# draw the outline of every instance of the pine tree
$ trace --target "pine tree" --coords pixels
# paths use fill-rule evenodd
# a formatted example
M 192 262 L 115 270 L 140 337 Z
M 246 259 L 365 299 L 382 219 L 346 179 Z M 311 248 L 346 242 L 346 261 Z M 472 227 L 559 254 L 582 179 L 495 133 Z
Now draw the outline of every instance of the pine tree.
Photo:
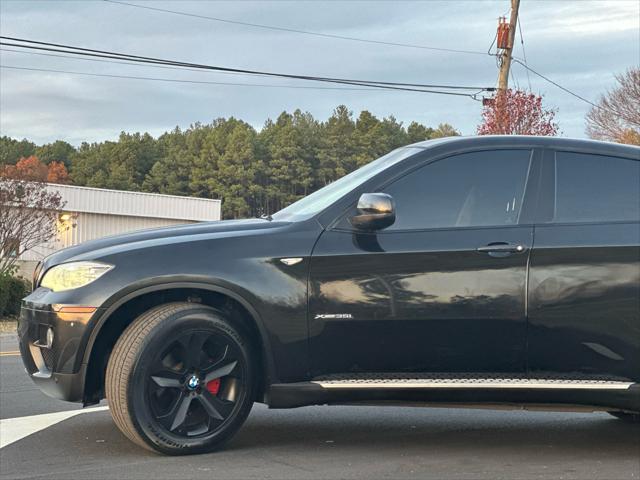
M 383 119 L 380 126 L 380 146 L 372 160 L 409 143 L 407 134 L 402 125 L 402 123 L 397 121 L 392 115 Z
M 318 171 L 316 187 L 322 187 L 334 181 L 355 169 L 355 147 L 353 143 L 353 133 L 355 129 L 355 124 L 352 118 L 352 112 L 344 105 L 340 105 L 334 111 L 331 117 L 323 124 L 322 133 L 322 141 L 318 155 Z
M 354 157 L 356 167 L 361 167 L 377 157 L 383 141 L 381 136 L 382 130 L 380 121 L 368 111 L 364 110 L 360 114 L 356 122 L 355 129 L 353 133 L 353 143 L 356 150 Z
M 65 141 L 57 140 L 57 141 L 37 147 L 35 150 L 35 154 L 43 163 L 48 165 L 54 161 L 63 163 L 66 168 L 70 167 L 72 160 L 72 158 L 76 151 L 74 147 Z
M 222 199 L 223 213 L 224 218 L 239 218 L 254 217 L 259 215 L 262 202 L 263 189 L 256 181 L 257 175 L 264 167 L 264 163 L 255 157 L 256 140 L 257 134 L 253 128 L 245 124 L 238 124 L 228 138 L 226 151 L 220 158 L 218 162 L 218 173 L 215 188 Z
M 194 195 L 211 198 L 220 198 L 220 194 L 218 187 L 218 163 L 221 157 L 225 154 L 230 135 L 238 125 L 249 125 L 232 117 L 228 119 L 218 118 L 209 125 L 204 126 L 197 124 L 186 132 L 186 141 L 187 147 L 196 157 L 191 176 L 190 189 Z
M 250 125 L 235 118 L 218 118 L 207 124 L 196 123 L 184 130 L 177 127 L 155 139 L 147 133 L 121 133 L 118 140 L 83 144 L 77 149 L 65 142 L 59 141 L 38 147 L 27 140 L 18 141 L 7 137 L 0 138 L 0 164 L 14 165 L 20 158 L 30 156 L 37 150 L 46 162 L 61 170 L 62 163 L 68 164 L 72 183 L 94 187 L 155 192 L 223 199 L 223 218 L 249 217 L 274 212 L 400 146 L 431 138 L 459 134 L 451 125 L 441 124 L 435 130 L 413 121 L 406 129 L 392 115 L 381 120 L 366 110 L 361 112 L 355 122 L 352 113 L 345 105 L 339 105 L 325 122 L 319 122 L 310 113 L 297 110 L 292 113 L 282 112 L 275 120 L 267 120 L 259 133 Z
M 431 139 L 434 132 L 432 128 L 422 125 L 414 121 L 407 127 L 407 140 L 409 144 L 415 143 Z
M 267 181 L 264 186 L 267 199 L 266 207 L 269 212 L 276 211 L 306 195 L 313 182 L 311 160 L 313 153 L 305 150 L 305 124 L 307 120 L 300 111 L 296 111 L 293 115 L 283 112 L 275 122 L 268 121 L 260 134 L 261 143 L 265 146 L 264 151 L 267 163 L 265 172 Z
M 0 166 L 7 165 L 15 165 L 20 159 L 29 157 L 35 154 L 36 144 L 26 139 L 18 140 L 3 135 L 0 139 Z
M 196 161 L 196 157 L 181 145 L 167 147 L 164 157 L 155 163 L 146 177 L 143 183 L 143 190 L 151 192 L 155 192 L 174 195 L 191 195 L 190 184 L 193 167 Z

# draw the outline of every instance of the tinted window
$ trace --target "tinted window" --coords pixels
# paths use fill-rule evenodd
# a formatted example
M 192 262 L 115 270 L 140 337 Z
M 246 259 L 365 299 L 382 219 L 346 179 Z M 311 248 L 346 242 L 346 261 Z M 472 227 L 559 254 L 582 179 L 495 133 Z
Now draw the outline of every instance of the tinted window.
M 375 160 L 292 204 L 273 215 L 274 219 L 280 221 L 298 221 L 307 219 L 321 211 L 344 196 L 358 186 L 389 167 L 415 154 L 418 150 L 409 147 L 397 149 L 380 158 Z
M 561 222 L 606 221 L 640 221 L 640 161 L 599 155 L 558 152 L 556 156 L 556 204 L 554 221 Z
M 454 156 L 429 164 L 411 173 L 395 182 L 383 190 L 393 196 L 396 202 L 397 216 L 396 222 L 388 230 L 395 230 L 429 228 L 508 225 L 517 223 L 523 196 L 531 154 L 530 150 L 500 150 L 468 153 Z

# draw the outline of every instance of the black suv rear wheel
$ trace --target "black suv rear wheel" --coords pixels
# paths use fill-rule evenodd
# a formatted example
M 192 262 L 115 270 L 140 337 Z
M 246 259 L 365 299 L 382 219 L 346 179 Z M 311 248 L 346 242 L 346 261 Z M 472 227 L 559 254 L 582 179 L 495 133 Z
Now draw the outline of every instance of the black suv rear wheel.
M 106 378 L 106 394 L 113 419 L 122 432 L 131 440 L 139 445 L 167 454 L 188 454 L 210 451 L 220 446 L 238 430 L 249 414 L 253 401 L 255 379 L 248 341 L 216 310 L 206 306 L 188 303 L 173 303 L 156 307 L 137 318 L 125 331 L 116 343 L 108 364 Z

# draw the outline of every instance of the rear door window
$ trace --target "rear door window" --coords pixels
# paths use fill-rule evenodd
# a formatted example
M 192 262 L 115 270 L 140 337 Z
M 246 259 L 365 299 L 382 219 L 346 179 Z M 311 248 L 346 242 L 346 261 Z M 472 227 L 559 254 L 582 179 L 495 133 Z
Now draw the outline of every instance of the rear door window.
M 568 152 L 557 152 L 555 166 L 555 194 L 556 200 L 553 221 L 557 223 L 623 221 L 640 221 L 640 161 L 618 157 Z

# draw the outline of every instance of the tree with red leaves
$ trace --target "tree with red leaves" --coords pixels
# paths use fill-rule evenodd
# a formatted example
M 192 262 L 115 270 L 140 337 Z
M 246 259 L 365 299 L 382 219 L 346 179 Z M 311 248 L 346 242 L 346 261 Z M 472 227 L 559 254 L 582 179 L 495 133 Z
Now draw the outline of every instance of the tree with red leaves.
M 46 177 L 48 183 L 65 184 L 70 183 L 69 174 L 63 162 L 53 161 L 48 164 L 47 179 Z
M 477 135 L 529 135 L 552 136 L 557 135 L 559 128 L 554 119 L 556 111 L 543 106 L 541 96 L 522 91 L 509 89 L 509 90 L 499 92 L 485 104 L 482 114 L 482 122 L 477 129 Z
M 46 165 L 41 162 L 37 157 L 32 155 L 26 158 L 22 158 L 14 165 L 6 165 L 0 172 L 1 176 L 10 177 L 25 181 L 44 182 L 62 184 L 69 183 L 69 176 L 66 168 L 62 162 L 53 161 Z

